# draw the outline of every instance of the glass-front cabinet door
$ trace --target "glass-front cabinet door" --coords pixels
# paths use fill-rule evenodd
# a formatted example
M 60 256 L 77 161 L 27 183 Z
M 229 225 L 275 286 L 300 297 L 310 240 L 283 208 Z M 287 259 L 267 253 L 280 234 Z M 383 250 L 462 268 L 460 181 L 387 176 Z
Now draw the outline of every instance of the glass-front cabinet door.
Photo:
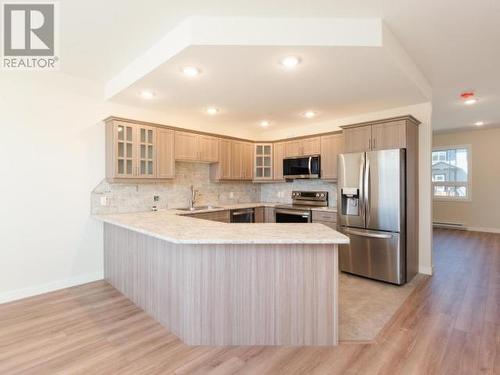
M 273 177 L 273 168 L 272 164 L 273 156 L 272 144 L 255 144 L 255 167 L 254 180 L 271 180 Z
M 136 162 L 135 151 L 136 153 L 135 146 L 136 129 L 134 125 L 123 123 L 118 123 L 115 127 L 116 153 L 116 170 L 115 168 L 116 177 L 135 177 L 135 166 Z
M 153 127 L 141 126 L 137 127 L 138 152 L 137 163 L 138 161 L 137 177 L 142 178 L 153 178 L 156 176 L 155 169 L 155 152 L 156 154 L 155 145 L 155 135 L 156 131 Z

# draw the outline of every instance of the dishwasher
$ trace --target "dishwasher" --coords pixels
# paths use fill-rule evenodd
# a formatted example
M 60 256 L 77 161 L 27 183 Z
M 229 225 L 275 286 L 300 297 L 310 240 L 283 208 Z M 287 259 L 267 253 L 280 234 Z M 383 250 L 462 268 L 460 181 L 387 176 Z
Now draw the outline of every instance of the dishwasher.
M 254 208 L 249 208 L 245 209 L 239 209 L 231 210 L 231 223 L 254 223 L 255 221 L 255 217 Z

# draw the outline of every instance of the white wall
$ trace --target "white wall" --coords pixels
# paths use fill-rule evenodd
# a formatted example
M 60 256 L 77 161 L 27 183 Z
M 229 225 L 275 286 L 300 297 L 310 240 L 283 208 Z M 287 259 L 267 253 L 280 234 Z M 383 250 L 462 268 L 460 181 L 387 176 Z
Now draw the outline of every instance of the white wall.
M 36 72 L 0 72 L 0 122 L 1 126 L 0 149 L 0 168 L 2 182 L 0 186 L 0 302 L 6 301 L 55 289 L 102 278 L 102 225 L 89 218 L 90 206 L 90 192 L 104 177 L 104 129 L 101 120 L 111 114 L 154 121 L 166 121 L 165 116 L 157 113 L 105 103 L 103 99 L 103 87 L 98 85 L 59 74 Z
M 500 135 L 500 128 L 483 128 L 475 130 L 448 132 L 434 135 L 432 144 L 436 147 L 470 145 L 471 156 L 470 177 L 470 200 L 462 201 L 453 201 L 435 200 L 433 204 L 433 213 L 434 221 L 442 222 L 461 223 L 470 230 L 500 233 L 500 198 L 498 194 L 498 188 L 500 184 L 500 149 L 499 145 Z
M 0 166 L 2 182 L 0 186 L 0 303 L 102 278 L 102 225 L 90 219 L 90 192 L 104 177 L 104 130 L 101 120 L 111 114 L 126 117 L 168 124 L 167 114 L 113 104 L 103 101 L 103 86 L 56 73 L 26 72 L 0 72 L 0 121 L 2 133 L 0 140 Z M 410 113 L 423 122 L 420 135 L 422 148 L 421 183 L 421 272 L 429 272 L 431 263 L 430 200 L 430 167 L 430 146 L 430 104 L 412 107 L 411 112 L 402 109 L 361 116 L 352 122 Z M 230 131 L 221 131 L 230 135 Z

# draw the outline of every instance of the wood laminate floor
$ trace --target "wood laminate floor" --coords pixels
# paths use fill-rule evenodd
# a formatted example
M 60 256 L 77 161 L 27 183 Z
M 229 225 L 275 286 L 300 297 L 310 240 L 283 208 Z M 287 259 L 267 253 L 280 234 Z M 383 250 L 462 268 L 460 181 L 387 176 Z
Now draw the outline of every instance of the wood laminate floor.
M 262 374 L 500 374 L 500 235 L 444 230 L 436 230 L 435 235 L 435 275 L 419 285 L 373 343 L 344 343 L 334 348 L 258 347 L 188 347 L 105 282 L 97 282 L 7 304 L 0 305 L 0 374 Z

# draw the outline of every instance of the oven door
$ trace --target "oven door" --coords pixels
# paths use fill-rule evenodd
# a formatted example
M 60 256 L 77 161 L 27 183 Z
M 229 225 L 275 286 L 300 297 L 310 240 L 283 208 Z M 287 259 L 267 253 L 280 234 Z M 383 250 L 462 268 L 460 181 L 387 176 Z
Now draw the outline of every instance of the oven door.
M 282 209 L 275 209 L 276 223 L 311 223 L 311 212 L 304 210 Z

